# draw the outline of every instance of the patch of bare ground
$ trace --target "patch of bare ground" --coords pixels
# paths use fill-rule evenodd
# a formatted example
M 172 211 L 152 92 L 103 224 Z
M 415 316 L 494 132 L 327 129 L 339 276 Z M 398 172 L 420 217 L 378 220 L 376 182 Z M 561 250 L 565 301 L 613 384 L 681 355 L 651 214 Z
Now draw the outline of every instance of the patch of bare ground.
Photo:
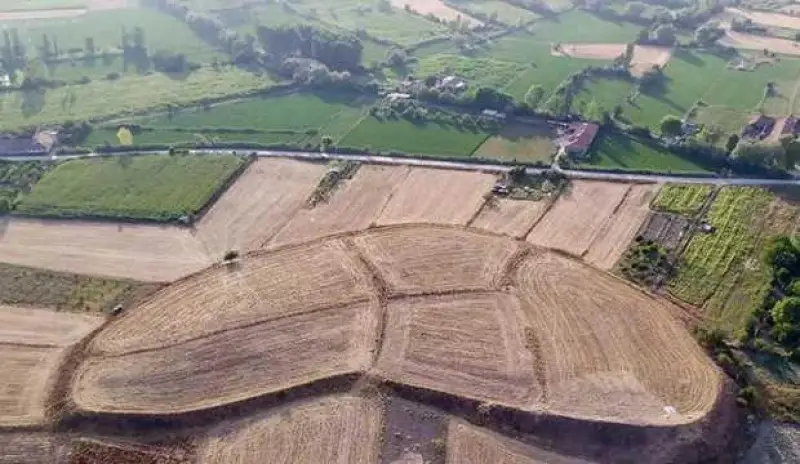
M 622 43 L 577 43 L 575 44 L 559 44 L 557 48 L 552 48 L 551 53 L 557 56 L 566 56 L 585 59 L 612 60 L 623 55 L 626 50 L 626 44 Z
M 754 23 L 770 27 L 775 27 L 793 29 L 800 29 L 800 18 L 794 16 L 771 12 L 747 10 L 732 8 L 726 8 L 726 12 L 731 14 L 749 19 Z
M 169 282 L 208 267 L 212 262 L 200 243 L 192 237 L 188 230 L 172 226 L 166 226 L 97 222 L 46 220 L 14 218 L 6 219 L 0 227 L 0 262 L 86 275 L 130 279 L 146 282 Z
M 386 399 L 385 424 L 380 464 L 413 464 L 417 463 L 434 464 L 443 464 L 445 457 L 447 416 L 440 411 L 432 407 L 392 395 Z
M 494 175 L 475 172 L 420 168 L 412 168 L 409 174 L 389 201 L 376 222 L 380 225 L 407 223 L 420 223 L 466 225 L 478 211 L 485 201 L 483 195 L 490 190 L 496 179 Z
M 420 298 L 408 298 L 390 302 L 388 308 L 388 320 L 383 348 L 375 368 L 379 374 L 397 382 L 414 385 L 476 399 L 499 402 L 523 408 L 539 400 L 544 393 L 537 385 L 534 354 L 528 348 L 524 333 L 517 328 L 521 325 L 519 301 L 511 295 L 499 293 L 455 295 Z
M 354 178 L 349 180 L 337 190 L 329 201 L 310 209 L 302 209 L 278 233 L 271 242 L 271 246 L 296 242 L 301 242 L 341 232 L 362 230 L 374 223 L 386 204 L 408 175 L 409 167 L 381 166 L 362 166 Z
M 447 464 L 484 464 L 488 463 L 497 464 L 588 464 L 595 461 L 586 460 L 563 455 L 558 453 L 534 447 L 458 420 L 452 420 L 448 427 L 447 456 Z
M 549 396 L 540 408 L 552 413 L 583 419 L 659 425 L 690 423 L 703 417 L 715 404 L 722 388 L 722 376 L 687 332 L 672 316 L 665 306 L 672 303 L 645 295 L 615 278 L 568 258 L 551 253 L 531 255 L 522 263 L 516 276 L 531 330 L 545 356 L 541 363 Z
M 592 243 L 584 257 L 586 261 L 602 269 L 609 270 L 613 268 L 636 235 L 649 213 L 649 204 L 659 186 L 655 184 L 644 184 L 632 186 L 617 210 L 606 224 L 599 230 L 596 238 Z
M 643 239 L 658 243 L 668 250 L 671 251 L 677 248 L 684 236 L 689 225 L 689 219 L 681 215 L 658 212 L 651 212 L 648 217 L 640 232 Z
M 372 231 L 354 238 L 354 242 L 364 255 L 377 269 L 393 294 L 413 294 L 471 289 L 475 290 L 495 288 L 500 282 L 505 265 L 518 249 L 518 244 L 505 238 L 478 234 L 461 229 L 445 227 L 391 227 Z
M 52 434 L 42 433 L 12 433 L 0 434 L 0 464 L 69 464 L 69 447 L 65 440 Z
M 103 413 L 178 414 L 218 407 L 270 394 L 331 377 L 366 370 L 371 362 L 378 321 L 376 308 L 370 302 L 303 314 L 218 333 L 168 347 L 111 357 L 91 357 L 82 364 L 75 376 L 71 398 L 79 411 Z
M 731 30 L 726 30 L 726 34 L 719 41 L 720 44 L 739 49 L 758 50 L 762 50 L 766 49 L 771 52 L 788 55 L 800 55 L 800 44 L 790 40 L 765 36 L 754 35 L 738 32 Z
M 501 198 L 487 203 L 475 219 L 469 226 L 516 238 L 524 238 L 534 225 L 545 213 L 551 204 L 548 200 L 534 201 L 516 200 Z
M 573 181 L 569 190 L 561 194 L 555 204 L 539 222 L 527 237 L 527 241 L 540 246 L 561 250 L 576 256 L 582 256 L 587 253 L 592 243 L 596 241 L 603 230 L 625 200 L 631 185 L 620 183 L 589 181 Z
M 759 426 L 755 442 L 742 459 L 739 464 L 787 464 L 800 462 L 800 426 L 770 422 L 764 422 Z
M 668 63 L 672 55 L 673 51 L 670 47 L 635 45 L 631 63 L 631 72 L 633 76 L 639 77 L 651 70 L 655 66 L 662 68 Z
M 90 347 L 92 353 L 110 355 L 169 346 L 208 335 L 269 320 L 367 300 L 370 296 L 369 281 L 356 261 L 350 255 L 341 241 L 332 240 L 260 253 L 236 263 L 222 264 L 176 283 L 158 292 L 133 311 L 129 311 L 114 321 L 94 339 Z M 152 327 L 158 330 L 143 330 L 142 327 Z
M 79 439 L 72 442 L 70 464 L 187 464 L 192 462 L 190 453 L 186 450 L 175 448 L 168 448 L 136 445 L 128 443 L 102 441 L 90 439 Z
M 412 10 L 424 16 L 430 14 L 440 19 L 447 21 L 456 21 L 465 22 L 472 27 L 476 27 L 482 25 L 480 21 L 470 16 L 464 14 L 457 10 L 450 7 L 441 0 L 391 0 L 392 5 L 401 9 L 408 7 Z
M 312 193 L 327 170 L 324 164 L 305 163 L 293 160 L 263 158 L 254 162 L 202 218 L 196 226 L 197 237 L 204 243 L 210 255 L 218 260 L 227 250 L 234 249 L 245 251 L 259 248 L 270 239 L 302 209 L 308 197 Z
M 101 325 L 103 318 L 67 313 L 57 313 L 52 311 L 0 306 L 0 400 L 0 427 L 19 427 L 43 425 L 46 421 L 47 400 L 55 384 L 58 371 L 66 353 L 68 346 L 75 343 Z
M 331 396 L 276 413 L 268 413 L 259 417 L 223 425 L 212 430 L 200 443 L 198 453 L 198 463 L 205 464 L 258 463 L 281 464 L 369 464 L 378 462 L 381 435 L 382 421 L 380 404 L 375 401 L 363 398 L 347 396 Z

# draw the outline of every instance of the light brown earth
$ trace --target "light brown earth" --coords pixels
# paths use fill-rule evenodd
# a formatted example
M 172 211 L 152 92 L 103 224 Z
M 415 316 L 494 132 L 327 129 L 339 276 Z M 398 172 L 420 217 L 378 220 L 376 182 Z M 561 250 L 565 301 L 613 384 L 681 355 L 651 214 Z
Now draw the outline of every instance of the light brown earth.
M 800 29 L 800 18 L 784 14 L 749 10 L 745 10 L 734 8 L 726 8 L 727 13 L 746 18 L 751 19 L 754 23 L 770 27 L 776 27 L 794 29 Z
M 229 266 L 219 266 L 174 285 L 184 292 L 179 298 L 167 290 L 108 325 L 94 341 L 73 382 L 70 397 L 80 412 L 166 414 L 197 411 L 287 390 L 332 376 L 370 372 L 379 378 L 538 413 L 615 423 L 673 426 L 693 423 L 710 411 L 721 392 L 722 376 L 671 312 L 673 303 L 641 292 L 614 277 L 574 259 L 510 239 L 455 227 L 398 226 L 372 229 L 346 238 L 322 240 L 303 246 L 254 253 Z M 215 281 L 224 270 L 230 273 L 228 288 Z M 246 298 L 237 285 L 254 289 L 247 304 L 238 304 Z
M 367 302 L 353 305 L 277 319 L 239 329 L 234 329 L 151 351 L 136 352 L 114 357 L 91 357 L 81 367 L 74 382 L 72 399 L 80 410 L 157 414 L 187 412 L 220 406 L 280 391 L 337 375 L 362 371 L 369 367 L 378 324 L 376 308 Z
M 608 270 L 612 269 L 628 247 L 630 243 L 634 238 L 649 214 L 649 205 L 660 185 L 654 184 L 644 184 L 632 186 L 616 212 L 598 233 L 596 238 L 592 243 L 584 258 L 589 263 L 603 269 Z
M 561 195 L 555 204 L 539 222 L 527 237 L 528 241 L 540 246 L 562 250 L 576 256 L 581 256 L 585 254 L 624 200 L 630 188 L 629 184 L 588 181 L 573 181 L 569 190 Z
M 342 242 L 334 240 L 304 246 L 287 248 L 267 254 L 261 254 L 234 265 L 220 265 L 170 286 L 157 293 L 138 307 L 136 311 L 130 311 L 114 321 L 91 342 L 90 350 L 98 354 L 120 354 L 137 350 L 159 348 L 236 328 L 276 319 L 367 300 L 369 296 L 368 279 L 359 265 L 350 255 Z M 151 326 L 159 330 L 141 330 Z
M 472 219 L 484 202 L 483 195 L 490 190 L 496 179 L 495 175 L 474 172 L 419 168 L 414 168 L 389 201 L 377 221 L 379 225 L 406 223 L 424 223 L 465 225 Z
M 280 464 L 369 464 L 378 462 L 381 428 L 381 409 L 378 403 L 367 399 L 347 396 L 337 396 L 318 400 L 302 406 L 296 407 L 279 414 L 270 414 L 237 423 L 223 425 L 210 432 L 199 446 L 197 461 L 201 464 L 261 463 Z
M 655 66 L 662 68 L 668 63 L 672 55 L 673 50 L 668 47 L 636 45 L 634 48 L 633 56 L 631 62 L 631 73 L 635 76 L 640 76 L 649 71 Z
M 448 427 L 447 458 L 446 464 L 587 464 L 593 461 L 562 456 L 556 453 L 524 444 L 459 420 L 451 420 Z
M 558 51 L 554 49 L 550 52 L 556 56 L 566 56 L 585 59 L 594 59 L 610 61 L 625 54 L 626 44 L 612 43 L 608 44 L 586 43 L 578 43 L 576 44 L 560 44 Z M 668 62 L 672 54 L 672 49 L 668 47 L 635 45 L 631 63 L 631 73 L 635 76 L 640 76 L 655 66 L 662 67 Z
M 0 464 L 68 464 L 69 460 L 68 446 L 65 440 L 57 439 L 54 435 L 43 433 L 32 433 L 10 433 L 0 434 Z
M 454 21 L 459 20 L 462 22 L 466 22 L 472 27 L 482 26 L 482 22 L 470 16 L 464 14 L 448 6 L 441 0 L 391 0 L 392 5 L 400 9 L 404 9 L 407 5 L 414 11 L 424 16 L 430 14 L 447 21 Z
M 177 227 L 99 222 L 46 220 L 15 218 L 11 219 L 5 218 L 0 225 L 0 262 L 87 275 L 138 280 L 145 282 L 169 282 L 209 266 L 213 262 L 200 243 L 192 237 L 188 230 Z
M 473 227 L 486 230 L 497 234 L 506 235 L 515 238 L 524 238 L 539 219 L 543 216 L 550 204 L 549 200 L 531 201 L 515 200 L 500 198 L 484 206 L 479 215 L 469 225 Z
M 46 401 L 52 387 L 66 348 L 102 324 L 102 318 L 85 315 L 65 313 L 34 309 L 0 306 L 0 396 L 0 427 L 12 427 L 42 425 L 45 421 Z
M 234 249 L 241 251 L 247 251 L 259 248 L 270 239 L 300 211 L 328 168 L 323 164 L 304 163 L 292 160 L 263 158 L 254 162 L 228 190 L 196 225 L 197 236 L 206 246 L 210 255 L 219 259 L 227 250 Z
M 438 227 L 393 227 L 379 230 L 369 234 L 365 234 L 354 239 L 355 244 L 372 264 L 392 294 L 416 294 L 468 289 L 479 290 L 493 289 L 499 285 L 506 263 L 518 249 L 518 244 L 505 238 L 488 235 L 481 235 L 456 228 Z
M 735 48 L 753 50 L 761 50 L 766 49 L 771 52 L 789 55 L 800 55 L 800 44 L 791 40 L 742 33 L 730 30 L 726 30 L 726 35 L 719 40 L 719 44 Z
M 379 166 L 366 165 L 360 168 L 355 177 L 339 187 L 330 200 L 310 209 L 301 209 L 278 233 L 269 245 L 301 242 L 341 232 L 364 230 L 374 223 L 387 203 L 403 183 L 410 172 L 409 167 Z

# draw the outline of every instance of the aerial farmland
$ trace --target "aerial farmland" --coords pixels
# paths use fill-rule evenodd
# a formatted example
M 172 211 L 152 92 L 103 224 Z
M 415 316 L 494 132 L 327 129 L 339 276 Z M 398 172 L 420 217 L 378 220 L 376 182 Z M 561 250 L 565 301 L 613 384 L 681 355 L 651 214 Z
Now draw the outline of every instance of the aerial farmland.
M 515 0 L 16 0 L 0 4 L 0 370 L 0 464 L 277 464 L 790 463 L 800 459 L 800 189 L 796 165 L 800 160 L 800 19 L 789 0 L 740 2 Z

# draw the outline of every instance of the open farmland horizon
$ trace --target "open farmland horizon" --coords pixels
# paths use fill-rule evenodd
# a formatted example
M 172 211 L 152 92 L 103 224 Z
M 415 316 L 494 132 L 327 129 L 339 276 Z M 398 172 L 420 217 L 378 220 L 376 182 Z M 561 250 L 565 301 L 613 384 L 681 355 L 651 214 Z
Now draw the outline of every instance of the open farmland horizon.
M 602 0 L 11 0 L 0 6 L 0 158 L 0 219 L 0 372 L 0 459 L 1 464 L 201 463 L 356 464 L 707 463 L 791 462 L 799 443 L 789 424 L 800 423 L 800 179 L 800 24 L 787 0 L 722 2 Z

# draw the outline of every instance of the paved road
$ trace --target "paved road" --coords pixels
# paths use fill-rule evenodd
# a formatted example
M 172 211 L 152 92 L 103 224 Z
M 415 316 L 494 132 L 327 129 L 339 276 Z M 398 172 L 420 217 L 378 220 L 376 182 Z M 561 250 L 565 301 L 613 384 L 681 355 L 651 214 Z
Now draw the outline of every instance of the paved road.
M 500 173 L 510 170 L 510 166 L 487 163 L 483 164 L 439 160 L 428 158 L 403 158 L 371 155 L 327 154 L 315 152 L 299 152 L 256 150 L 204 149 L 189 151 L 193 154 L 219 154 L 235 152 L 244 153 L 255 153 L 258 157 L 273 158 L 286 158 L 313 161 L 338 160 L 347 160 L 373 164 L 402 165 Z M 770 179 L 756 178 L 690 177 L 667 175 L 614 173 L 582 170 L 560 170 L 569 178 L 635 182 L 669 182 L 699 184 L 729 185 L 776 186 L 800 186 L 800 179 Z M 27 156 L 5 157 L 0 158 L 5 160 L 18 161 L 64 159 L 73 159 L 103 156 L 129 156 L 136 153 L 167 154 L 167 151 L 138 151 L 140 152 L 95 153 L 80 155 L 64 155 L 55 157 Z M 540 174 L 544 169 L 528 168 L 528 174 Z

